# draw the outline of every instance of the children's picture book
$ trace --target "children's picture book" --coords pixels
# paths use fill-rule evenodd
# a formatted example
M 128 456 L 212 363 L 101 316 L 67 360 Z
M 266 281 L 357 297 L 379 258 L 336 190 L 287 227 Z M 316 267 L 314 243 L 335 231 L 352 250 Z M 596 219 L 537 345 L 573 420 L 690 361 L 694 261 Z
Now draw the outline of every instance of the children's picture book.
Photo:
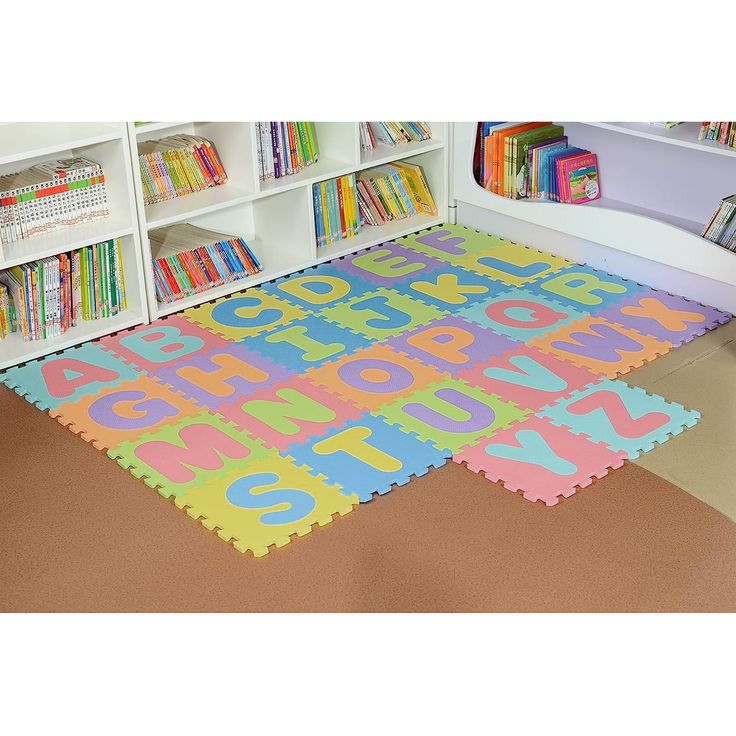
M 600 198 L 601 192 L 596 154 L 588 152 L 560 160 L 563 193 L 561 201 L 576 204 L 592 201 Z

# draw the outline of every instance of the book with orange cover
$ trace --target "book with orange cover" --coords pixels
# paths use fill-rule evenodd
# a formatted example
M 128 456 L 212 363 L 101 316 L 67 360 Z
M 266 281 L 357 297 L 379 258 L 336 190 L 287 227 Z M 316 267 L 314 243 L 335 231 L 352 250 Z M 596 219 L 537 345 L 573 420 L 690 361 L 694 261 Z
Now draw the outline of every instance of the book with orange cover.
M 510 155 L 507 151 L 507 139 L 509 135 L 524 132 L 536 128 L 546 126 L 552 124 L 549 122 L 530 122 L 516 125 L 499 131 L 493 138 L 497 138 L 496 157 L 494 180 L 492 192 L 503 195 L 505 190 L 507 175 L 507 168 L 510 168 Z

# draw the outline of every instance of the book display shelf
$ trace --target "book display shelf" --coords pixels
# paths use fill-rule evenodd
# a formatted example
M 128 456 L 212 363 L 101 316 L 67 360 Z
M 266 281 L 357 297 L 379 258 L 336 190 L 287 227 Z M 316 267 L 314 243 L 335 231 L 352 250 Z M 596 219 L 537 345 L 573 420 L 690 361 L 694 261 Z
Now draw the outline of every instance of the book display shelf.
M 668 130 L 643 123 L 595 122 L 561 122 L 571 143 L 598 154 L 602 198 L 580 205 L 524 199 L 512 200 L 484 190 L 473 178 L 472 161 L 476 132 L 476 123 L 453 124 L 453 195 L 459 204 L 458 218 L 466 205 L 486 211 L 485 224 L 503 236 L 534 243 L 537 227 L 549 228 L 567 237 L 571 247 L 560 255 L 589 261 L 589 244 L 599 244 L 623 254 L 646 260 L 647 278 L 661 280 L 653 285 L 669 290 L 674 288 L 671 279 L 675 277 L 686 295 L 732 310 L 736 309 L 736 256 L 701 235 L 720 199 L 736 192 L 736 150 L 711 141 L 697 141 L 699 123 L 687 123 Z M 618 260 L 603 255 L 599 260 L 599 268 Z M 638 281 L 645 278 L 638 266 Z M 621 273 L 637 279 L 637 273 L 625 274 Z
M 319 160 L 296 174 L 266 181 L 259 180 L 256 126 L 253 122 L 158 122 L 141 125 L 127 124 L 132 155 L 139 227 L 142 238 L 142 252 L 150 318 L 154 319 L 317 264 L 446 221 L 448 209 L 448 124 L 443 122 L 429 123 L 433 134 L 430 140 L 394 146 L 380 145 L 369 152 L 361 151 L 358 122 L 316 122 L 315 126 L 319 149 Z M 438 217 L 419 215 L 375 227 L 365 226 L 357 236 L 317 248 L 312 193 L 313 184 L 397 160 L 406 160 L 422 166 L 438 209 Z M 263 266 L 263 272 L 166 304 L 157 301 L 147 234 L 151 229 L 182 222 L 243 237 Z M 228 177 L 226 184 L 163 202 L 145 205 L 137 158 L 137 144 L 177 133 L 198 135 L 213 140 Z
M 133 174 L 127 137 L 127 124 L 113 123 L 0 123 L 0 174 L 14 172 L 50 159 L 85 156 L 103 165 L 110 216 L 0 246 L 0 270 L 112 239 L 120 239 L 126 282 L 127 309 L 112 317 L 91 321 L 84 321 L 57 337 L 25 342 L 18 330 L 0 341 L 0 370 L 147 321 L 148 313 L 134 194 Z

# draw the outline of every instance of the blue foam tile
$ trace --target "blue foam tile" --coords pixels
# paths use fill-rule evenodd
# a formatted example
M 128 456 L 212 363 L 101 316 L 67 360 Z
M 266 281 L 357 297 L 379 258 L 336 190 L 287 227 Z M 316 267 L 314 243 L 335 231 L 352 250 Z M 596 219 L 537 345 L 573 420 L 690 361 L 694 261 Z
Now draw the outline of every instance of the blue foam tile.
M 306 443 L 290 445 L 287 452 L 297 464 L 305 466 L 315 475 L 324 475 L 329 483 L 338 485 L 344 495 L 357 494 L 361 502 L 370 501 L 374 493 L 383 494 L 389 492 L 394 484 L 402 485 L 408 483 L 413 475 L 423 475 L 432 467 L 442 467 L 452 455 L 449 451 L 436 449 L 431 443 L 422 441 L 375 416 L 367 413 L 357 419 L 347 422 L 343 427 L 331 430 L 322 436 L 310 438 Z
M 311 315 L 264 334 L 248 337 L 243 341 L 247 348 L 285 367 L 293 373 L 302 374 L 308 369 L 336 359 L 343 355 L 352 353 L 371 344 L 370 340 L 343 327 L 328 321 L 317 315 Z

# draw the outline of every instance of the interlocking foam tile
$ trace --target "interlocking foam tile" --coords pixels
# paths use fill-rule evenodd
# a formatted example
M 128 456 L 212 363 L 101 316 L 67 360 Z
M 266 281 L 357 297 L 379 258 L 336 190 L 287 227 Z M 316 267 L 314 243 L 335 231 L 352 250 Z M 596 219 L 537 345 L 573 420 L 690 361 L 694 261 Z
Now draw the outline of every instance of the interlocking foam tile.
M 585 318 L 586 313 L 558 303 L 552 300 L 519 287 L 514 287 L 459 311 L 459 315 L 480 325 L 519 341 L 525 342 L 553 331 L 562 326 Z
M 500 282 L 491 281 L 487 277 L 465 269 L 447 264 L 442 264 L 442 268 L 437 271 L 421 274 L 415 279 L 409 279 L 393 286 L 395 290 L 445 311 L 454 311 L 486 299 L 507 287 Z
M 650 289 L 645 291 L 629 295 L 597 314 L 611 322 L 666 342 L 670 342 L 676 347 L 730 320 L 731 314 L 681 297 Z
M 230 343 L 219 336 L 188 321 L 179 316 L 174 315 L 147 325 L 143 325 L 102 338 L 98 344 L 137 368 L 153 376 L 163 367 L 176 364 L 180 359 L 226 347 Z
M 246 293 L 225 298 L 188 309 L 182 314 L 186 319 L 202 326 L 227 339 L 237 341 L 250 336 L 257 335 L 305 316 L 310 312 L 264 291 L 250 288 Z
M 593 383 L 598 381 L 601 377 L 586 369 L 524 345 L 518 345 L 501 355 L 460 372 L 457 377 L 472 385 L 478 386 L 488 393 L 494 393 L 515 404 L 520 407 L 535 411 Z
M 442 465 L 451 457 L 533 499 L 550 504 L 696 422 L 700 414 L 605 377 L 621 374 L 726 321 L 730 315 L 525 246 L 458 225 L 441 225 L 268 283 L 7 371 L 2 381 L 119 463 L 239 549 L 259 556 L 381 492 Z
M 332 361 L 371 344 L 369 339 L 346 328 L 323 319 L 320 315 L 310 315 L 268 332 L 248 338 L 246 343 L 249 349 L 283 365 L 293 373 L 301 374 L 309 368 L 316 367 L 327 361 Z
M 158 487 L 159 493 L 165 497 L 181 495 L 211 479 L 238 467 L 246 460 L 263 456 L 267 451 L 262 443 L 226 421 L 203 410 L 198 416 L 187 417 L 172 425 L 166 425 L 155 432 L 143 434 L 135 440 L 123 443 L 108 451 L 108 455 L 151 487 Z
M 342 265 L 346 271 L 371 282 L 375 285 L 394 288 L 396 284 L 419 278 L 433 271 L 441 270 L 445 264 L 441 261 L 430 256 L 405 247 L 395 242 L 383 244 L 380 248 L 373 248 L 350 255 L 345 257 Z
M 414 234 L 410 234 L 395 241 L 405 247 L 447 262 L 457 265 L 461 264 L 462 259 L 473 253 L 484 253 L 491 249 L 509 242 L 497 236 L 485 233 L 460 225 L 445 224 Z
M 589 316 L 583 320 L 566 325 L 542 337 L 530 341 L 529 345 L 611 378 L 624 374 L 653 360 L 657 357 L 664 355 L 672 349 L 671 343 L 661 341 L 609 322 L 601 317 Z
M 670 436 L 680 434 L 684 428 L 694 426 L 700 418 L 700 412 L 686 409 L 681 405 L 669 402 L 660 396 L 647 394 L 642 388 L 630 386 L 622 381 L 602 380 L 541 411 L 539 415 L 547 417 L 554 423 L 567 426 L 575 433 L 588 435 L 592 440 L 605 442 L 612 450 L 625 452 L 630 459 L 636 459 L 640 453 L 652 450 L 655 442 L 664 443 Z
M 345 495 L 357 494 L 361 502 L 369 502 L 375 493 L 383 495 L 391 490 L 393 485 L 404 485 L 410 481 L 411 477 L 426 474 L 431 467 L 441 468 L 452 455 L 448 450 L 439 450 L 431 443 L 422 441 L 412 434 L 389 425 L 380 418 L 366 414 L 347 423 L 344 427 L 332 430 L 304 444 L 290 446 L 289 453 L 296 463 L 306 466 L 309 470 L 325 476 L 327 482 L 336 484 Z
M 326 309 L 321 313 L 324 318 L 374 340 L 379 340 L 408 331 L 419 325 L 425 324 L 444 315 L 441 310 L 387 288 L 379 288 L 362 296 Z
M 525 285 L 527 289 L 573 307 L 581 311 L 596 313 L 627 296 L 646 291 L 648 288 L 633 281 L 592 268 L 586 265 L 573 264 L 559 272 Z
M 626 458 L 625 453 L 612 451 L 604 443 L 595 443 L 562 427 L 557 427 L 545 418 L 532 416 L 496 433 L 489 439 L 484 439 L 454 455 L 453 461 L 466 464 L 471 471 L 485 475 L 492 482 L 502 482 L 505 488 L 513 492 L 521 491 L 524 498 L 533 502 L 541 500 L 549 507 L 557 504 L 560 496 L 570 497 L 579 489 L 590 485 L 594 478 L 602 478 L 611 470 L 620 467 Z
M 105 387 L 93 394 L 85 395 L 71 403 L 62 403 L 55 409 L 50 410 L 50 415 L 99 449 L 111 449 L 123 442 L 134 440 L 144 432 L 155 432 L 164 425 L 175 423 L 185 417 L 195 416 L 201 412 L 201 407 L 166 388 L 155 380 L 145 375 L 140 375 L 136 379 Z
M 389 346 L 438 369 L 451 374 L 511 349 L 516 343 L 509 338 L 462 318 L 448 316 L 386 341 Z
M 83 396 L 92 395 L 102 389 L 120 384 L 123 381 L 135 379 L 141 373 L 117 357 L 103 349 L 99 344 L 87 343 L 24 365 L 10 368 L 5 374 L 2 382 L 42 410 L 58 408 L 61 404 L 75 401 Z
M 221 407 L 219 412 L 239 428 L 247 431 L 251 436 L 258 437 L 265 445 L 283 450 L 291 445 L 303 442 L 310 437 L 344 425 L 347 421 L 361 415 L 363 410 L 300 377 L 293 376 L 288 382 L 282 382 L 264 389 L 249 397 L 241 397 Z
M 231 543 L 241 552 L 251 551 L 255 557 L 265 555 L 271 546 L 282 547 L 289 543 L 294 535 L 301 537 L 309 533 L 315 523 L 323 527 L 331 522 L 334 514 L 346 515 L 359 503 L 356 495 L 346 496 L 336 487 L 315 476 L 272 451 L 264 457 L 243 464 L 174 500 L 176 505 L 185 509 L 192 518 L 198 519 L 207 529 L 216 530 L 220 538 Z
M 160 369 L 155 376 L 161 383 L 170 387 L 201 406 L 216 413 L 222 404 L 232 400 L 234 396 L 245 397 L 278 381 L 288 380 L 290 375 L 285 368 L 249 349 L 249 343 L 236 343 L 223 341 L 223 346 L 205 354 L 199 353 L 187 357 L 168 367 Z
M 369 347 L 318 368 L 308 371 L 304 376 L 310 381 L 366 409 L 371 410 L 396 398 L 407 395 L 425 386 L 442 380 L 446 376 L 435 369 L 405 355 L 394 351 L 386 344 L 374 344 Z
M 314 268 L 261 285 L 261 290 L 307 310 L 318 310 L 363 294 L 375 288 L 375 283 L 360 278 L 333 264 L 321 264 Z
M 490 437 L 497 431 L 524 417 L 528 411 L 481 389 L 456 379 L 448 378 L 375 409 L 372 413 L 383 417 L 390 423 L 395 423 L 408 432 L 416 432 L 418 438 L 433 443 L 439 448 L 449 448 L 453 453 L 483 437 Z
M 458 265 L 488 276 L 511 286 L 520 286 L 535 280 L 541 279 L 570 265 L 570 261 L 561 257 L 506 240 L 504 244 L 494 248 L 489 252 L 478 252 L 470 254 L 459 260 Z

